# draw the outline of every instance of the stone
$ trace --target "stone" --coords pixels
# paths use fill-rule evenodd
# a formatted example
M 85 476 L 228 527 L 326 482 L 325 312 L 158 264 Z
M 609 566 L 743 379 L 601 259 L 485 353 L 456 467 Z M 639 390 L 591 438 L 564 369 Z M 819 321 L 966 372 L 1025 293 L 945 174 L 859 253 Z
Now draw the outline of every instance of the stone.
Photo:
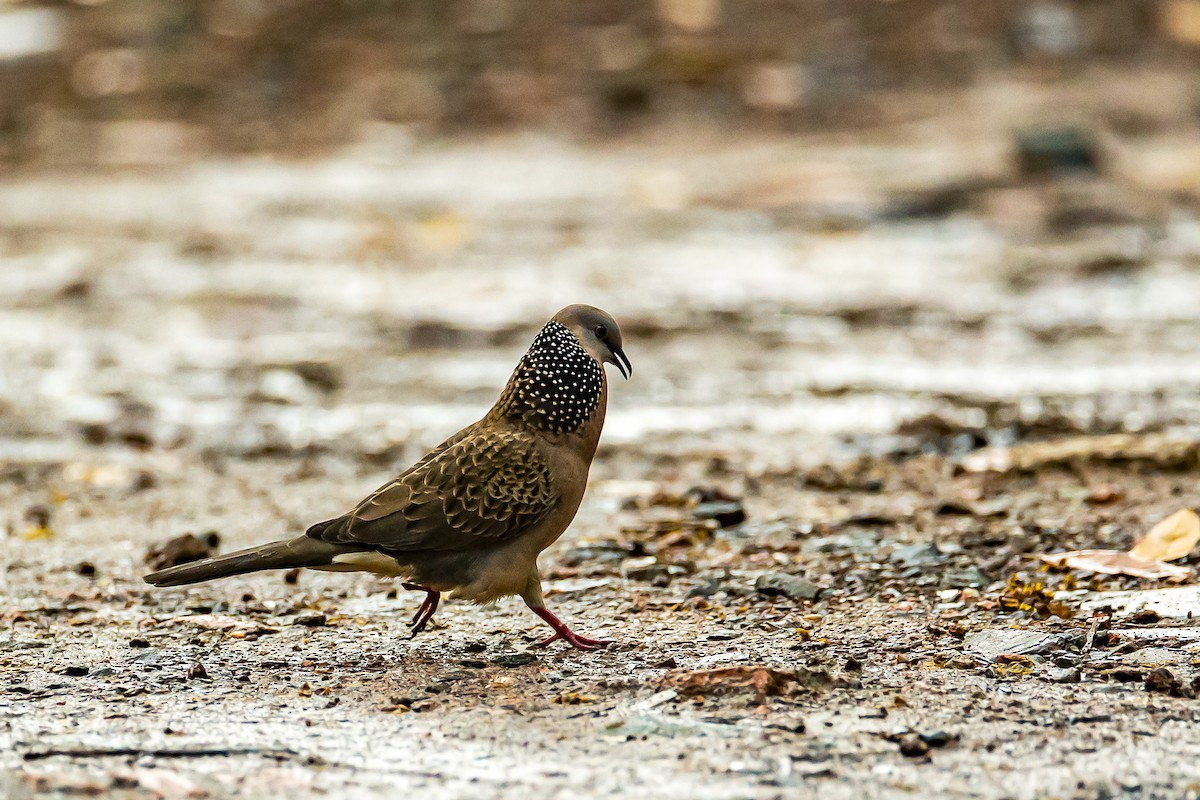
M 987 575 L 976 566 L 972 565 L 964 569 L 956 570 L 947 570 L 942 577 L 942 585 L 951 587 L 964 588 L 970 587 L 977 588 L 987 585 L 990 581 Z
M 654 556 L 626 560 L 621 567 L 621 573 L 624 579 L 649 583 L 655 586 L 662 587 L 669 585 L 671 578 L 667 565 L 658 562 Z
M 1062 684 L 1067 683 L 1078 683 L 1080 680 L 1080 673 L 1078 669 L 1070 668 L 1055 667 L 1047 670 L 1046 677 L 1049 682 Z
M 1191 657 L 1186 652 L 1160 647 L 1146 647 L 1123 656 L 1122 661 L 1125 665 L 1157 667 L 1167 665 L 1176 665 L 1187 663 Z
M 915 544 L 898 547 L 892 552 L 890 560 L 902 566 L 908 567 L 929 565 L 938 563 L 943 559 L 944 553 L 934 544 Z
M 1011 629 L 987 629 L 968 634 L 964 641 L 964 648 L 991 661 L 995 661 L 998 656 L 1008 654 L 1025 656 L 1046 654 L 1050 651 L 1063 648 L 1068 641 L 1062 635 L 1035 631 Z
M 930 748 L 917 734 L 910 734 L 901 738 L 899 744 L 901 754 L 907 757 L 914 758 L 919 758 L 927 755 Z
M 693 512 L 697 518 L 714 520 L 722 528 L 731 527 L 743 523 L 746 519 L 746 514 L 743 505 L 739 502 L 733 501 L 731 502 L 708 502 L 697 505 Z
M 790 575 L 786 573 L 766 573 L 758 577 L 755 582 L 755 590 L 760 594 L 771 597 L 784 596 L 796 601 L 816 599 L 822 588 L 800 576 Z

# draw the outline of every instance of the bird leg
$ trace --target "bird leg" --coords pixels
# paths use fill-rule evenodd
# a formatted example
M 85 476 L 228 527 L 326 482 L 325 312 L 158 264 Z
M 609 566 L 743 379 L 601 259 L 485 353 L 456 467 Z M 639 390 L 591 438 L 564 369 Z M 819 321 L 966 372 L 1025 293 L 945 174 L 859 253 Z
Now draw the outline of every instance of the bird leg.
M 426 592 L 426 596 L 409 624 L 413 637 L 422 632 L 431 620 L 439 605 L 440 599 L 440 593 L 420 585 L 409 583 L 403 583 L 402 587 L 407 590 L 416 590 Z
M 554 635 L 537 644 L 538 647 L 544 647 L 557 640 L 564 640 L 574 647 L 581 650 L 591 650 L 604 647 L 612 643 L 611 641 L 594 639 L 578 635 L 573 632 L 559 619 L 554 614 L 544 607 L 531 607 L 532 611 L 548 623 L 555 631 Z

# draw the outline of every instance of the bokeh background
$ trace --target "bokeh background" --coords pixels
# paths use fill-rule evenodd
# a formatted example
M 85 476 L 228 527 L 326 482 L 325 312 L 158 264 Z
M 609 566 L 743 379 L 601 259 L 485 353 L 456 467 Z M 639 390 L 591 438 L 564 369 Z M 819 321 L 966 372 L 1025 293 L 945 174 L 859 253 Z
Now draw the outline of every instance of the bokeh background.
M 967 448 L 1040 435 L 1175 428 L 1193 422 L 1200 243 L 1200 1 L 982 3 L 866 0 L 847 3 L 686 0 L 643 2 L 142 2 L 7 3 L 0 7 L 0 149 L 8 176 L 0 188 L 0 356 L 5 448 L 69 448 L 114 442 L 251 456 L 267 453 L 376 453 L 382 467 L 404 460 L 486 407 L 539 322 L 570 301 L 601 304 L 626 322 L 638 379 L 618 390 L 608 441 L 681 453 L 714 446 L 753 471 L 900 445 Z

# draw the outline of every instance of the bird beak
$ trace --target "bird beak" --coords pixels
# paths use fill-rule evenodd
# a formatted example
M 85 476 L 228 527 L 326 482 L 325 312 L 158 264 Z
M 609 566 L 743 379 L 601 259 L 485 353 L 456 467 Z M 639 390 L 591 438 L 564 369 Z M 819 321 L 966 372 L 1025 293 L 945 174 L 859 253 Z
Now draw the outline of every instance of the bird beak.
M 612 363 L 617 367 L 627 381 L 632 373 L 632 366 L 622 349 L 616 348 L 611 351 L 614 357 Z

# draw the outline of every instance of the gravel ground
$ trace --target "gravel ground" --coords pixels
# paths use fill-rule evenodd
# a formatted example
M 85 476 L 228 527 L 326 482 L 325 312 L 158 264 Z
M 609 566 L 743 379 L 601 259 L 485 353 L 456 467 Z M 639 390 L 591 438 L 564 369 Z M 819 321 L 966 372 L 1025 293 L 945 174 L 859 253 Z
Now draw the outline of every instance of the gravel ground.
M 673 133 L 600 147 L 525 136 L 429 144 L 383 137 L 321 162 L 213 161 L 170 170 L 26 175 L 0 185 L 0 531 L 7 533 L 0 561 L 0 784 L 9 798 L 107 792 L 112 797 L 385 797 L 401 788 L 449 797 L 589 796 L 730 797 L 1178 797 L 1200 795 L 1195 584 L 1051 570 L 1036 555 L 1085 548 L 1125 549 L 1164 516 L 1198 504 L 1200 209 L 1191 120 L 1150 138 L 1105 130 L 1098 168 L 1052 179 L 1015 168 L 1010 120 L 1087 95 L 1071 85 L 990 117 L 996 86 L 946 99 L 934 120 L 851 137 L 755 138 Z M 481 609 L 448 602 L 432 629 L 410 640 L 405 623 L 420 599 L 368 576 L 270 573 L 172 591 L 142 585 L 147 550 L 178 535 L 218 533 L 220 551 L 286 535 L 339 512 L 488 407 L 539 324 L 568 302 L 594 302 L 622 320 L 635 377 L 613 389 L 608 426 L 578 521 L 541 561 L 551 607 L 582 631 L 618 641 L 599 654 L 531 647 L 547 631 L 516 600 Z M 1155 101 L 1114 77 L 1093 113 Z M 1141 75 L 1146 86 L 1176 86 L 1187 76 Z

